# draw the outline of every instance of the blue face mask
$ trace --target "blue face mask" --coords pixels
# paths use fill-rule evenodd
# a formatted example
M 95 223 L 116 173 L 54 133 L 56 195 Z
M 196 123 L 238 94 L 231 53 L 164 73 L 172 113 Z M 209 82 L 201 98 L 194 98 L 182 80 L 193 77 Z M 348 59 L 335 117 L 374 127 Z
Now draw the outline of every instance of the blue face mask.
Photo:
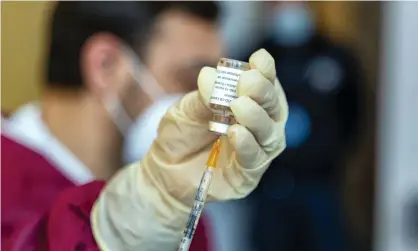
M 284 46 L 300 46 L 306 43 L 313 36 L 315 27 L 313 13 L 307 8 L 302 6 L 292 5 L 282 5 L 276 12 L 273 21 L 273 33 L 276 44 L 277 43 Z

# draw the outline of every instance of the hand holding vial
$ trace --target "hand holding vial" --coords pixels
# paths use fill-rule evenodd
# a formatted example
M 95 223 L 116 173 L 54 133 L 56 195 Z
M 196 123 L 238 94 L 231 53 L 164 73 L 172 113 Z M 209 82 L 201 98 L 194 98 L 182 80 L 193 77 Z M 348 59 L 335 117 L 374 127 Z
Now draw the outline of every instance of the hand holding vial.
M 164 165 L 159 169 L 152 169 L 162 180 L 167 181 L 175 180 L 177 187 L 173 193 L 181 192 L 178 199 L 191 205 L 202 174 L 205 169 L 204 164 L 209 155 L 210 148 L 220 134 L 228 137 L 221 137 L 222 147 L 219 159 L 218 168 L 214 171 L 212 184 L 208 192 L 208 200 L 220 200 L 237 199 L 247 196 L 256 186 L 272 160 L 285 149 L 285 140 L 284 131 L 288 113 L 287 101 L 276 75 L 274 59 L 267 51 L 261 49 L 253 54 L 249 60 L 249 64 L 227 59 L 221 59 L 219 65 L 224 68 L 217 69 L 205 66 L 201 71 L 198 78 L 198 86 L 199 90 L 186 95 L 176 105 L 170 109 L 161 121 L 157 139 L 153 146 L 144 161 L 157 165 Z M 230 71 L 242 70 L 236 88 L 236 98 L 229 101 L 213 101 L 217 97 L 226 97 L 229 92 L 219 92 L 215 88 L 219 70 Z M 216 113 L 219 103 L 224 107 L 223 111 L 227 111 L 228 119 L 236 120 L 237 124 L 227 123 L 218 130 L 212 126 L 214 122 L 219 123 L 216 119 Z
M 214 113 L 212 119 L 209 123 L 209 131 L 222 135 L 227 135 L 231 125 L 235 124 L 234 112 L 230 108 L 231 104 L 235 101 L 245 88 L 252 88 L 251 90 L 259 88 L 266 90 L 264 94 L 254 92 L 252 95 L 257 101 L 272 102 L 270 109 L 274 110 L 275 104 L 279 104 L 278 100 L 273 97 L 274 89 L 274 83 L 269 83 L 268 76 L 275 81 L 275 71 L 269 73 L 267 68 L 267 77 L 263 76 L 259 70 L 255 68 L 249 76 L 245 71 L 250 71 L 252 66 L 248 63 L 230 59 L 221 58 L 218 63 L 216 73 L 216 77 L 209 103 L 209 106 Z M 203 174 L 200 184 L 197 190 L 195 199 L 178 251 L 188 251 L 206 199 L 211 182 L 213 170 L 216 166 L 216 162 L 215 165 L 206 165 L 206 170 Z M 242 100 L 244 107 L 252 108 L 256 113 L 267 115 L 265 111 L 257 104 L 251 103 L 252 99 L 247 99 L 247 104 Z M 273 127 L 272 123 L 267 123 L 267 127 L 264 128 L 256 126 L 256 121 L 248 124 L 257 131 L 266 131 L 271 132 Z M 220 137 L 215 143 L 210 154 L 209 160 L 216 153 L 220 152 Z M 260 158 L 263 154 L 268 154 L 259 149 L 255 152 Z M 260 84 L 260 86 L 252 87 L 245 87 L 245 84 L 250 85 Z M 278 114 L 273 113 L 273 118 L 279 117 Z M 258 140 L 264 136 L 259 135 Z M 235 141 L 238 140 L 234 134 Z M 238 88 L 240 88 L 240 93 L 238 93 Z M 265 142 L 270 140 L 263 139 Z M 240 80 L 242 74 L 244 77 Z M 240 128 L 237 124 L 235 127 Z M 269 65 L 268 61 L 265 65 Z M 248 132 L 246 136 L 250 136 Z M 213 71 L 209 68 L 208 71 Z M 236 86 L 240 83 L 239 87 Z
M 273 159 L 277 157 L 285 148 L 285 136 L 284 131 L 288 113 L 288 107 L 285 95 L 276 76 L 274 60 L 268 52 L 262 49 L 252 54 L 248 64 L 225 59 L 233 69 L 243 70 L 236 85 L 236 93 L 228 89 L 228 93 L 218 93 L 214 90 L 215 82 L 218 77 L 217 70 L 209 67 L 203 67 L 198 78 L 198 90 L 188 94 L 167 111 L 160 123 L 157 138 L 141 162 L 125 168 L 108 184 L 97 203 L 97 213 L 93 213 L 94 217 L 101 219 L 95 232 L 102 234 L 102 239 L 111 238 L 110 230 L 120 225 L 124 228 L 116 228 L 118 234 L 137 240 L 134 246 L 149 245 L 150 250 L 175 250 L 179 244 L 193 204 L 201 205 L 193 202 L 202 179 L 202 174 L 208 169 L 205 165 L 215 141 L 221 146 L 217 155 L 217 168 L 210 169 L 211 183 L 207 192 L 207 201 L 239 199 L 248 195 L 257 185 Z M 214 103 L 231 109 L 225 109 L 228 120 L 219 121 L 216 116 L 219 106 L 213 107 Z M 124 216 L 137 215 L 158 215 L 158 217 L 143 218 L 139 221 Z M 217 97 L 231 99 L 225 100 L 213 101 Z M 213 128 L 213 124 L 220 122 L 224 124 Z M 229 82 L 227 88 L 233 88 L 233 84 Z M 146 237 L 139 235 L 146 233 Z

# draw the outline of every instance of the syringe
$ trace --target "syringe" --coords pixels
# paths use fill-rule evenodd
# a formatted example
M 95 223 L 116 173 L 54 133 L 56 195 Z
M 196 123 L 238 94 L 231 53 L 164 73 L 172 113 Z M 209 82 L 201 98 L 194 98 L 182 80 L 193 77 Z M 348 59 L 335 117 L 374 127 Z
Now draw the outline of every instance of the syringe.
M 206 164 L 206 169 L 203 175 L 199 186 L 197 192 L 191 212 L 190 212 L 186 227 L 184 231 L 184 234 L 179 246 L 178 251 L 188 251 L 194 235 L 199 219 L 203 209 L 213 174 L 213 169 L 217 167 L 217 162 L 219 155 L 221 147 L 221 142 L 219 137 L 214 144 L 210 153 L 210 155 Z

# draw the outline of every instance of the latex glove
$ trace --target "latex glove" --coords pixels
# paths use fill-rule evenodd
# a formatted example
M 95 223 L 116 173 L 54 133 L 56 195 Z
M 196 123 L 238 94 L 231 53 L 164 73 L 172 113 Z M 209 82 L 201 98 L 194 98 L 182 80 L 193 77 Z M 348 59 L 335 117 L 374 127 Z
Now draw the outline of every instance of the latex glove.
M 212 145 L 218 136 L 208 131 L 208 121 L 213 117 L 208 105 L 216 77 L 216 69 L 206 67 L 201 70 L 198 80 L 199 90 L 188 94 L 169 110 L 160 123 L 157 138 L 142 162 L 125 168 L 108 184 L 94 208 L 92 218 L 95 238 L 103 250 L 144 250 L 149 251 L 174 250 L 178 247 L 186 221 Z M 282 89 L 276 77 L 275 65 L 272 56 L 262 49 L 253 54 L 249 61 L 252 69 L 243 73 L 237 86 L 238 98 L 231 103 L 231 108 L 239 124 L 231 126 L 228 132 L 228 137 L 224 137 L 220 159 L 209 190 L 209 200 L 224 200 L 241 198 L 249 194 L 256 186 L 273 159 L 285 149 L 284 129 L 288 114 L 288 105 Z

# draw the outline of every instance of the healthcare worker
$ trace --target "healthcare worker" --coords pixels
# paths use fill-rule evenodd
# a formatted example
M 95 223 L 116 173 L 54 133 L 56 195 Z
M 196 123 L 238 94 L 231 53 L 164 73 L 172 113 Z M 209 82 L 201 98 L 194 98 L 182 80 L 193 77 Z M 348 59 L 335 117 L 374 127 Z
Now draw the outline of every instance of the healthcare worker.
M 186 95 L 170 109 L 161 122 L 156 140 L 141 162 L 121 169 L 123 137 L 138 114 L 168 93 L 160 85 L 150 61 L 159 59 L 151 56 L 162 46 L 160 39 L 169 37 L 166 25 L 184 25 L 183 29 L 192 29 L 192 23 L 197 23 L 196 32 L 200 31 L 192 46 L 200 47 L 198 40 L 216 42 L 211 25 L 199 21 L 199 12 L 205 21 L 212 16 L 206 14 L 213 4 L 203 7 L 201 3 L 165 2 L 60 2 L 54 12 L 48 71 L 48 86 L 39 104 L 19 112 L 2 136 L 2 250 L 176 250 L 210 147 L 217 136 L 207 131 L 207 124 L 213 114 L 207 105 L 216 76 L 216 70 L 207 66 L 201 70 L 198 79 L 199 90 Z M 285 147 L 284 128 L 287 117 L 287 102 L 280 85 L 275 76 L 274 59 L 264 50 L 258 50 L 249 60 L 253 69 L 243 74 L 238 87 L 238 98 L 230 105 L 240 125 L 234 125 L 224 139 L 220 162 L 209 193 L 209 200 L 224 200 L 244 197 L 255 188 L 270 163 Z M 193 250 L 206 250 L 202 229 L 196 233 Z M 200 55 L 217 54 L 218 50 L 202 46 Z M 175 17 L 168 24 L 167 17 Z M 183 81 L 193 77 L 189 73 Z M 193 69 L 202 67 L 194 64 Z
M 143 114 L 156 114 L 155 108 L 169 105 L 183 93 L 197 89 L 196 79 L 202 65 L 215 65 L 221 54 L 221 44 L 217 26 L 218 8 L 213 2 L 196 4 L 192 2 L 148 3 L 64 3 L 58 2 L 51 20 L 52 28 L 47 66 L 47 84 L 41 100 L 21 107 L 10 119 L 10 123 L 2 126 L 2 245 L 20 233 L 19 228 L 26 228 L 30 222 L 36 222 L 43 213 L 48 210 L 58 194 L 67 188 L 85 184 L 96 179 L 107 179 L 123 165 L 122 151 L 128 143 L 124 139 L 131 131 L 129 123 L 143 124 L 149 121 Z M 145 78 L 141 82 L 161 94 L 150 99 L 147 95 L 140 95 L 142 91 L 123 82 L 119 75 L 109 72 L 120 58 L 122 46 L 141 53 L 141 58 L 147 66 L 146 73 L 139 72 L 145 68 L 138 65 L 132 72 Z M 195 244 L 198 250 L 205 250 L 208 246 L 203 223 L 198 228 Z M 129 116 L 123 117 L 123 112 L 111 111 L 112 104 L 118 96 L 129 112 Z M 100 86 L 99 73 L 108 74 L 107 86 Z M 143 145 L 150 146 L 149 137 L 143 137 Z M 142 156 L 131 156 L 131 162 Z M 103 63 L 103 69 L 97 63 Z M 95 78 L 94 82 L 86 78 Z M 138 35 L 142 38 L 131 38 Z

